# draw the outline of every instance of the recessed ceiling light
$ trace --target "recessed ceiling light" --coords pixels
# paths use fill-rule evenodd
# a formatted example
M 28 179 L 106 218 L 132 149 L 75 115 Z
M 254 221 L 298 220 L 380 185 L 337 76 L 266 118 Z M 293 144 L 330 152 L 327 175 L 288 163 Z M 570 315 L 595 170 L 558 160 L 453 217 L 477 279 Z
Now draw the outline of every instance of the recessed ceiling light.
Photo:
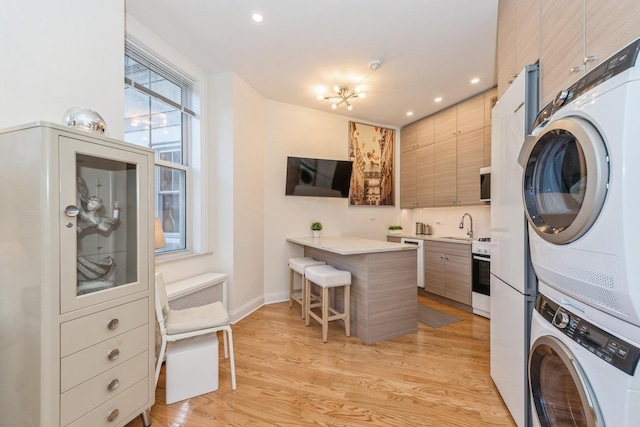
M 414 114 L 413 111 L 409 111 L 405 114 L 408 116 L 412 116 Z
M 441 102 L 442 100 L 442 98 L 441 97 L 437 97 L 433 100 L 436 102 Z
M 474 78 L 470 81 L 471 83 L 472 84 L 476 84 L 481 80 L 478 78 Z
M 255 22 L 258 23 L 263 22 L 264 18 L 262 14 L 257 12 L 256 12 L 251 15 L 251 19 Z

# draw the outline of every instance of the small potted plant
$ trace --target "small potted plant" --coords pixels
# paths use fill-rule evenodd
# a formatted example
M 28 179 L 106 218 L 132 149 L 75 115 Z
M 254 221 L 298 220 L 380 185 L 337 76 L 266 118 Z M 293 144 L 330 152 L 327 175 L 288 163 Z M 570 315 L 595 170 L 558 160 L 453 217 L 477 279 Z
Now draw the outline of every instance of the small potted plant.
M 403 230 L 402 226 L 398 225 L 390 225 L 388 228 L 388 233 L 393 235 L 396 234 L 401 234 L 402 230 Z
M 320 236 L 320 230 L 322 230 L 322 225 L 321 223 L 316 221 L 317 222 L 312 222 L 311 227 L 313 237 L 316 238 Z

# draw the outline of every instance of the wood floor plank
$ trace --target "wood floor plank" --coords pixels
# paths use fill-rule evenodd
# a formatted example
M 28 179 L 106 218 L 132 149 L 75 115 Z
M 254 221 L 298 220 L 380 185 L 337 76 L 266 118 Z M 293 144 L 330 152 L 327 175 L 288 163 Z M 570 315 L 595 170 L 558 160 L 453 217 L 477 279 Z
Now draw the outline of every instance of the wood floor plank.
M 220 358 L 219 387 L 217 391 L 169 405 L 165 404 L 165 371 L 163 367 L 156 394 L 156 403 L 151 412 L 153 426 L 197 427 L 212 426 L 399 426 L 452 427 L 515 426 L 489 375 L 489 320 L 420 295 L 419 302 L 464 319 L 460 322 L 434 329 L 419 322 L 416 333 L 366 346 L 356 337 L 345 337 L 343 328 L 336 322 L 330 322 L 328 343 L 323 344 L 321 326 L 316 323 L 305 327 L 300 315 L 300 306 L 289 309 L 287 302 L 265 306 L 233 326 L 238 390 L 231 391 L 229 361 Z M 141 421 L 137 418 L 126 427 L 142 427 Z

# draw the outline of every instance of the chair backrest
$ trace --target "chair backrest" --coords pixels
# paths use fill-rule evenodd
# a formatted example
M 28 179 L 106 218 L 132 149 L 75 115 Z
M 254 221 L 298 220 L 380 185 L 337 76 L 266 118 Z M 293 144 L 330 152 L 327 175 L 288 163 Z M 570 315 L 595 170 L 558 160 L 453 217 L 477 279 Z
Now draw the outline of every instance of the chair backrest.
M 156 316 L 161 332 L 161 333 L 165 333 L 166 329 L 165 324 L 165 320 L 166 316 L 170 309 L 164 281 L 163 277 L 161 273 L 156 273 L 155 278 L 155 306 Z

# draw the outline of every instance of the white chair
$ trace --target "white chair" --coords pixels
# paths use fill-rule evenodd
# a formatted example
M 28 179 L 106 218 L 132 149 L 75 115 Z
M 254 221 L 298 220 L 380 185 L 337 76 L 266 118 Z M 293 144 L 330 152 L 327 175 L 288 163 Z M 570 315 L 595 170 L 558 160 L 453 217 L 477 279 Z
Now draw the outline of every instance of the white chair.
M 184 339 L 202 335 L 216 333 L 223 330 L 224 340 L 224 350 L 225 358 L 230 358 L 232 389 L 236 390 L 236 383 L 234 357 L 232 331 L 230 327 L 230 318 L 224 305 L 220 302 L 179 310 L 174 310 L 169 307 L 168 300 L 163 277 L 161 273 L 157 273 L 155 277 L 155 299 L 156 315 L 158 322 L 162 341 L 155 372 L 155 386 L 157 383 L 168 342 L 173 342 Z

